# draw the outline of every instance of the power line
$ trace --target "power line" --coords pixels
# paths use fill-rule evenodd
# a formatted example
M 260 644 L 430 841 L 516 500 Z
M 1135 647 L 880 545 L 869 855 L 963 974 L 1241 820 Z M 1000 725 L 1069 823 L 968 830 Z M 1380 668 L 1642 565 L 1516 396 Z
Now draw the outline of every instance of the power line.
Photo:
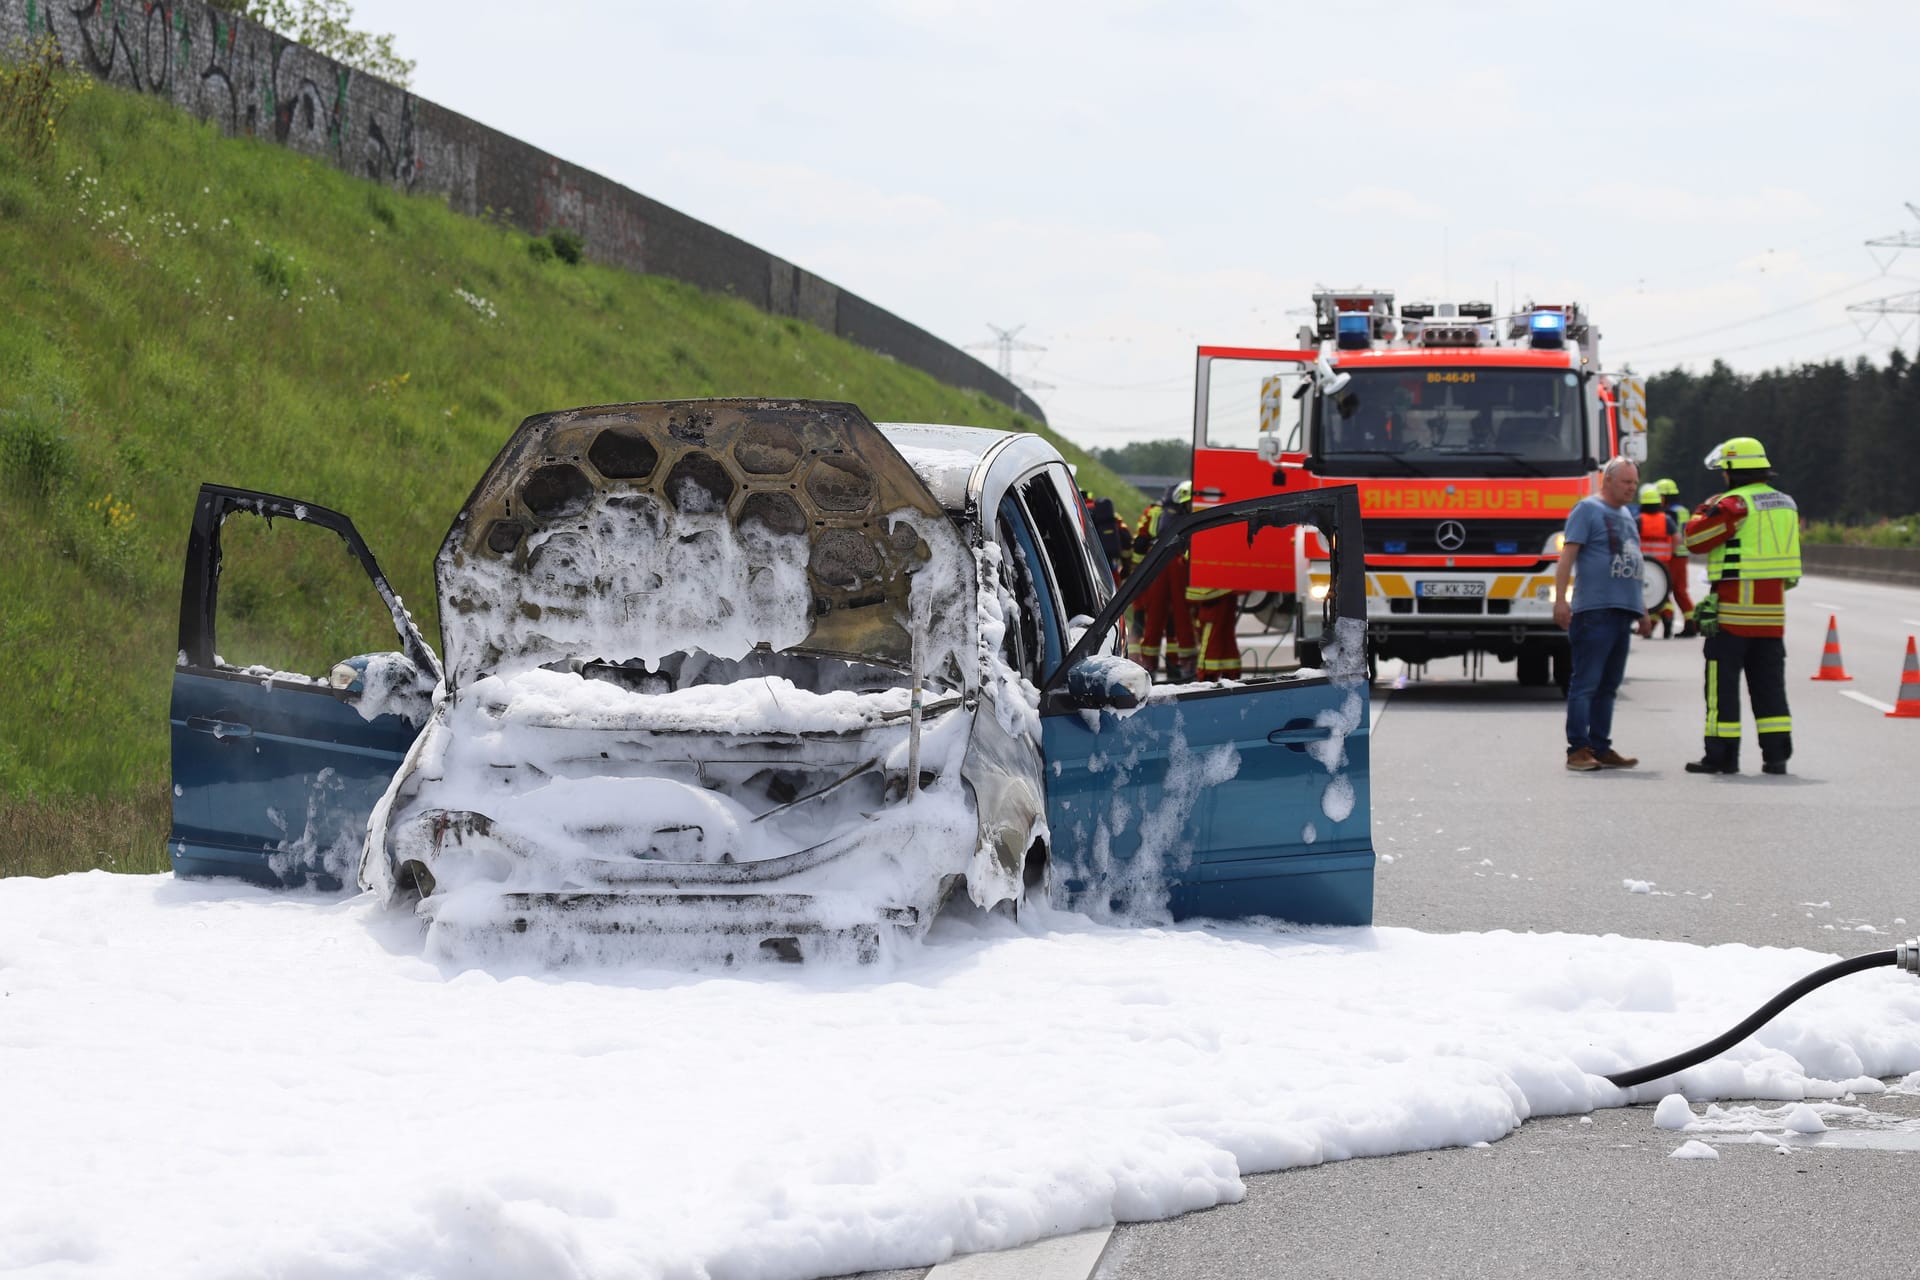
M 1640 350 L 1656 347 L 1673 345 L 1782 316 L 1832 298 L 1871 282 L 1876 277 L 1867 277 L 1809 299 L 1769 312 L 1686 334 L 1633 345 Z
M 1880 263 L 1880 254 L 1871 255 L 1880 266 L 1884 275 L 1888 265 L 1902 249 L 1920 247 L 1920 232 L 1909 231 L 1872 239 L 1865 242 L 1869 249 L 1882 248 L 1890 248 L 1894 252 L 1888 255 L 1887 263 Z M 1908 201 L 1906 207 L 1916 218 L 1920 218 L 1920 206 Z
M 1889 324 L 1896 335 L 1895 348 L 1904 340 L 1906 326 L 1886 320 L 1890 315 L 1920 315 L 1920 290 L 1851 304 L 1846 309 L 1851 314 L 1869 314 L 1877 317 L 1860 329 L 1863 339 L 1884 323 Z M 1868 241 L 1869 248 L 1886 247 L 1894 249 L 1889 261 L 1905 248 L 1920 247 L 1920 233 L 1903 233 L 1895 236 Z M 1916 218 L 1920 218 L 1920 207 L 1908 201 L 1906 207 Z M 1887 267 L 1882 263 L 1882 273 Z
M 1920 290 L 1850 305 L 1847 309 L 1850 314 L 1871 314 L 1876 318 L 1860 328 L 1862 340 L 1868 338 L 1883 324 L 1887 324 L 1894 336 L 1891 346 L 1897 348 L 1903 343 L 1912 322 L 1899 322 L 1888 320 L 1889 316 L 1904 315 L 1920 316 Z
M 1797 341 L 1801 339 L 1846 329 L 1850 327 L 1845 322 L 1826 325 L 1792 334 L 1761 340 L 1735 347 L 1720 347 L 1712 350 L 1667 357 L 1663 359 L 1677 364 L 1691 360 L 1715 358 L 1724 355 Z
M 1131 383 L 1107 383 L 1090 380 L 1056 370 L 1048 370 L 1054 378 L 1066 378 L 1071 387 L 1110 391 L 1128 391 L 1170 389 L 1191 385 L 1192 374 L 1186 373 L 1150 381 Z
M 1755 257 L 1753 251 L 1747 251 L 1734 258 L 1710 264 L 1702 264 L 1678 270 L 1658 273 L 1646 279 L 1656 288 L 1672 288 L 1675 282 L 1694 280 L 1708 276 L 1719 277 L 1723 280 L 1747 278 L 1745 273 L 1729 274 Z M 1763 251 L 1764 255 L 1798 254 L 1810 245 L 1833 245 L 1799 260 L 1808 265 L 1824 261 L 1850 251 L 1855 242 L 1833 241 L 1829 232 L 1790 242 L 1779 249 L 1770 248 Z

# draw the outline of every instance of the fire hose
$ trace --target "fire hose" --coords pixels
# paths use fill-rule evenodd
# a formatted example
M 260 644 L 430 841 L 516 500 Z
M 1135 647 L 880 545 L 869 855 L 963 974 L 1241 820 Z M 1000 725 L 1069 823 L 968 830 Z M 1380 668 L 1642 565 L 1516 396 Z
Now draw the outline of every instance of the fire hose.
M 1609 1074 L 1605 1078 L 1620 1088 L 1631 1088 L 1675 1073 L 1719 1054 L 1753 1033 L 1801 998 L 1820 987 L 1847 975 L 1882 966 L 1896 966 L 1910 973 L 1920 974 L 1920 939 L 1907 941 L 1894 948 L 1845 959 L 1820 969 L 1791 984 L 1727 1032 L 1692 1049 L 1635 1069 Z

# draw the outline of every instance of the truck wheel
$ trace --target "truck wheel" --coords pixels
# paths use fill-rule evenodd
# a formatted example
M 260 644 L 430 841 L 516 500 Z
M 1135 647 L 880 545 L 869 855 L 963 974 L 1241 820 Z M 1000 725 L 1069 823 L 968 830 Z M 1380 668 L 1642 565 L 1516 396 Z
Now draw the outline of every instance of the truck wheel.
M 1566 695 L 1570 684 L 1571 656 L 1569 651 L 1556 651 L 1551 656 L 1552 681 L 1558 688 L 1562 696 Z
M 1543 687 L 1551 682 L 1550 656 L 1546 651 L 1521 651 L 1516 658 L 1516 677 L 1520 685 L 1530 687 Z

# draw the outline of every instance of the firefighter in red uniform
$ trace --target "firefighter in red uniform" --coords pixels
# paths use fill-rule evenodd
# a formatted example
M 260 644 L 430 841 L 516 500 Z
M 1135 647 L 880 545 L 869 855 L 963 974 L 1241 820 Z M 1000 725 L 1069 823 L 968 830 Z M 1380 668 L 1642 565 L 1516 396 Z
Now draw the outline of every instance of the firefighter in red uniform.
M 1685 530 L 1690 552 L 1708 555 L 1709 594 L 1694 611 L 1704 639 L 1706 716 L 1703 759 L 1685 764 L 1688 773 L 1737 774 L 1740 742 L 1740 682 L 1744 673 L 1765 774 L 1785 774 L 1792 751 L 1791 722 L 1784 680 L 1785 594 L 1801 577 L 1798 512 L 1792 497 L 1772 487 L 1770 465 L 1760 442 L 1748 436 L 1726 440 L 1708 456 L 1707 466 L 1722 473 L 1727 488 L 1697 507 Z
M 1129 656 L 1152 673 L 1158 671 L 1163 641 L 1167 643 L 1167 675 L 1170 682 L 1183 683 L 1193 678 L 1196 647 L 1192 616 L 1186 600 L 1189 568 L 1184 554 L 1168 562 L 1137 599 L 1136 615 L 1140 624 L 1130 630 Z M 1168 491 L 1166 506 L 1151 503 L 1142 516 L 1132 544 L 1137 564 L 1148 552 L 1157 538 L 1161 521 L 1167 512 L 1183 512 L 1191 508 L 1191 481 L 1182 481 Z
M 1184 594 L 1193 616 L 1198 639 L 1198 677 L 1204 680 L 1239 679 L 1242 673 L 1241 656 L 1236 627 L 1242 595 L 1226 588 L 1208 588 L 1191 585 L 1190 580 Z

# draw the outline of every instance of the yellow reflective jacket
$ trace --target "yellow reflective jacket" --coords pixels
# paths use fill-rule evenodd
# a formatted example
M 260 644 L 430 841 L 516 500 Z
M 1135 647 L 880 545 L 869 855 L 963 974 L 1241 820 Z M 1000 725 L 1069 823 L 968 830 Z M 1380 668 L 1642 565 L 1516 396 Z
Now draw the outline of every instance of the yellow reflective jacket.
M 1748 514 L 1733 537 L 1710 550 L 1708 560 L 1709 581 L 1779 579 L 1798 581 L 1802 571 L 1797 507 L 1792 497 L 1764 483 L 1755 483 L 1732 489 L 1724 496 L 1741 498 L 1748 506 Z

